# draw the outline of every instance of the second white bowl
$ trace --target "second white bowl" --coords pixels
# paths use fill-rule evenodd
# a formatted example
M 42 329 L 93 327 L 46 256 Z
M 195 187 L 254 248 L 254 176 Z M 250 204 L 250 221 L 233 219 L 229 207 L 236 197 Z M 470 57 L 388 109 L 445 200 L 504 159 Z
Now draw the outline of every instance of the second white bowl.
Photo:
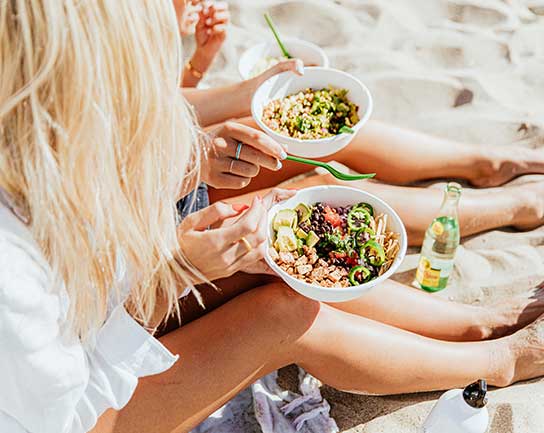
M 240 76 L 245 80 L 251 78 L 253 74 L 255 66 L 260 62 L 269 57 L 281 57 L 282 53 L 275 39 L 270 41 L 261 43 L 250 48 L 245 51 L 240 58 L 238 68 Z M 313 43 L 299 39 L 293 38 L 281 38 L 287 50 L 293 57 L 301 59 L 306 65 L 329 67 L 329 60 L 323 49 Z
M 288 153 L 302 157 L 315 158 L 332 155 L 348 145 L 359 130 L 369 120 L 373 107 L 373 102 L 370 92 L 364 84 L 352 75 L 338 70 L 320 67 L 307 67 L 303 76 L 298 76 L 291 72 L 279 74 L 265 81 L 256 91 L 252 100 L 252 116 L 261 129 L 277 141 L 288 146 Z M 355 133 L 344 133 L 334 136 L 320 139 L 310 140 L 297 139 L 283 135 L 269 128 L 262 120 L 263 109 L 271 100 L 280 99 L 308 88 L 317 89 L 326 88 L 330 86 L 348 90 L 347 98 L 358 106 L 359 122 L 352 127 Z

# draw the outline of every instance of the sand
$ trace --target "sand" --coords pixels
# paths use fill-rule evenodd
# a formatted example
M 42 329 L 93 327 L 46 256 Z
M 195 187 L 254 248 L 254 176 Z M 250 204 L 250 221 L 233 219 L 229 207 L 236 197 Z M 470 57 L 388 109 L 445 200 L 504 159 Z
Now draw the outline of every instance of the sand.
M 321 45 L 330 57 L 332 65 L 356 75 L 369 87 L 375 99 L 373 118 L 482 146 L 544 147 L 544 0 L 516 0 L 360 0 L 268 1 L 232 0 L 233 24 L 223 53 L 207 81 L 211 85 L 238 81 L 237 58 L 244 49 L 269 37 L 261 17 L 265 9 L 270 10 L 282 34 L 304 38 Z M 465 239 L 458 253 L 456 267 L 450 287 L 439 295 L 464 302 L 487 302 L 527 290 L 544 279 L 544 227 L 528 233 L 500 230 Z M 370 397 L 350 395 L 324 387 L 323 393 L 333 407 L 332 413 L 342 431 L 356 433 L 412 433 L 423 420 L 439 394 L 428 394 L 387 397 Z M 490 392 L 491 433 L 513 433 L 540 432 L 544 430 L 544 381 L 538 380 Z M 416 251 L 408 255 L 396 279 L 410 283 L 418 257 Z

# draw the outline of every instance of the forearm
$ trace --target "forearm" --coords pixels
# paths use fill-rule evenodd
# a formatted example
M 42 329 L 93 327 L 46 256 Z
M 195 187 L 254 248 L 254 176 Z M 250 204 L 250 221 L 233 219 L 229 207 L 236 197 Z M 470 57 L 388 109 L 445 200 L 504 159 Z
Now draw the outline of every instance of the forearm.
M 183 94 L 190 104 L 192 104 L 197 114 L 200 124 L 204 127 L 223 122 L 230 119 L 248 116 L 250 113 L 251 100 L 253 92 L 247 82 L 242 82 L 222 87 L 209 89 L 183 89 Z

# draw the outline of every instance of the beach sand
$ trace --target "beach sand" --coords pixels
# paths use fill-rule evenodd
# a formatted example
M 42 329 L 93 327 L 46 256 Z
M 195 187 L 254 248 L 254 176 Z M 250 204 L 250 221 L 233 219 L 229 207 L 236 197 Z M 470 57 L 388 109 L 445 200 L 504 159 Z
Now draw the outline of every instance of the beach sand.
M 282 34 L 307 39 L 322 46 L 330 57 L 332 66 L 357 75 L 370 89 L 376 102 L 373 118 L 482 146 L 544 147 L 544 1 L 456 0 L 363 0 L 267 1 L 231 0 L 233 19 L 224 51 L 207 81 L 211 86 L 239 80 L 236 61 L 245 48 L 270 37 L 261 15 L 269 9 Z M 500 230 L 465 239 L 458 252 L 455 271 L 448 289 L 436 296 L 472 303 L 484 303 L 525 291 L 544 280 L 544 227 L 527 233 Z M 440 393 L 386 397 L 355 396 L 323 387 L 323 394 L 332 405 L 332 413 L 342 431 L 356 433 L 415 433 Z M 490 392 L 491 433 L 519 433 L 544 431 L 544 381 L 537 380 Z M 412 280 L 419 251 L 411 251 L 395 279 L 409 284 Z

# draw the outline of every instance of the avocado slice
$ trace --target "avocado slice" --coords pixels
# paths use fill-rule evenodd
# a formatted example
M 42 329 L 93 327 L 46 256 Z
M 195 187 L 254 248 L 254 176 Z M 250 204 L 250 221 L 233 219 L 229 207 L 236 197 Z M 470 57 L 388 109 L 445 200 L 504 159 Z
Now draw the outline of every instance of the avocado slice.
M 297 213 L 299 222 L 301 223 L 306 221 L 310 219 L 312 213 L 311 208 L 307 205 L 303 203 L 301 203 L 296 206 L 295 210 Z
M 273 220 L 273 229 L 277 231 L 282 226 L 296 228 L 298 219 L 297 214 L 294 210 L 290 209 L 283 209 L 278 212 L 275 216 Z
M 304 252 L 303 250 L 304 242 L 302 239 L 298 238 L 297 239 L 297 250 L 299 254 L 300 255 L 302 256 Z
M 320 239 L 318 235 L 313 231 L 310 231 L 307 237 L 306 238 L 306 245 L 311 248 L 312 247 L 313 247 L 318 243 Z
M 306 239 L 308 235 L 305 231 L 300 228 L 298 228 L 295 233 L 297 237 L 297 238 L 305 240 Z
M 298 240 L 292 228 L 285 226 L 280 226 L 278 229 L 275 243 L 274 244 L 275 248 L 280 252 L 288 252 L 295 251 L 298 247 Z

